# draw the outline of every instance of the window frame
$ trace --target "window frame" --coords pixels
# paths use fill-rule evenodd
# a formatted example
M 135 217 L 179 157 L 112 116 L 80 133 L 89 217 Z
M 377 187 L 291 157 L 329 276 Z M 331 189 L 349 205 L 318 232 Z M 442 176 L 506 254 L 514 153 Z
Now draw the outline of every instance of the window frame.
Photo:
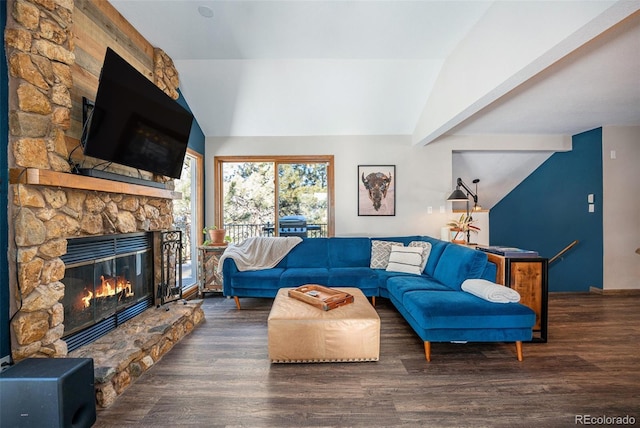
M 273 162 L 277 173 L 279 164 L 304 163 L 327 163 L 327 219 L 328 223 L 327 230 L 327 236 L 332 237 L 335 233 L 335 202 L 334 179 L 334 155 L 289 155 L 279 156 L 214 156 L 214 224 L 218 227 L 222 227 L 224 203 L 223 198 L 223 164 L 233 162 Z M 274 186 L 278 187 L 278 178 L 276 172 Z M 277 223 L 277 211 L 274 215 Z M 277 202 L 274 207 L 277 209 Z
M 196 169 L 196 174 L 192 175 L 192 188 L 195 180 L 195 213 L 192 212 L 192 220 L 196 222 L 194 230 L 198 233 L 191 237 L 193 245 L 197 248 L 203 244 L 203 234 L 199 233 L 204 227 L 204 155 L 187 147 L 186 155 L 195 159 Z M 198 276 L 198 270 L 197 265 L 198 261 L 197 257 L 192 262 L 192 268 L 194 272 L 195 283 L 187 285 L 183 284 L 182 290 L 184 299 L 187 299 L 198 294 L 200 278 Z

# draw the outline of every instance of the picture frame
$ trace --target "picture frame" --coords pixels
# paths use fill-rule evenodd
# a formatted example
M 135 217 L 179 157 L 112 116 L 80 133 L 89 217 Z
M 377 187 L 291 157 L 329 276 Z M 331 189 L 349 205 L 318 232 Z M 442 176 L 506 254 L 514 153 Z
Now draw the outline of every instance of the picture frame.
M 396 208 L 396 198 L 395 194 L 396 186 L 396 169 L 395 165 L 358 165 L 358 216 L 395 216 Z

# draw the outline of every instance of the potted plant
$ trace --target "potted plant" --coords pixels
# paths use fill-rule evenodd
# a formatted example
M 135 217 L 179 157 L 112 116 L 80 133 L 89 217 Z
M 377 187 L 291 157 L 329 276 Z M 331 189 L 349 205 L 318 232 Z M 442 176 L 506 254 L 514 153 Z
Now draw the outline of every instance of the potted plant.
M 203 230 L 203 232 L 206 236 L 208 233 L 209 239 L 205 240 L 205 244 L 212 245 L 227 245 L 226 238 L 226 233 L 225 229 L 220 229 L 216 226 L 206 226 Z
M 453 220 L 446 224 L 454 234 L 452 234 L 452 242 L 457 243 L 467 243 L 467 239 L 470 231 L 476 233 L 481 230 L 477 226 L 473 225 L 474 220 L 473 220 L 471 215 L 463 213 L 458 220 Z

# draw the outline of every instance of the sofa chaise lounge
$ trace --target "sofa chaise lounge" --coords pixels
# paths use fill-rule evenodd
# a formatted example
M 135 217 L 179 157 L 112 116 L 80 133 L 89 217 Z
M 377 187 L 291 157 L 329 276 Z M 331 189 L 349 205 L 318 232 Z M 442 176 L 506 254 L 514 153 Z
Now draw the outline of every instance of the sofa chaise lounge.
M 496 265 L 488 261 L 487 255 L 483 252 L 427 236 L 404 236 L 379 238 L 355 237 L 305 238 L 272 268 L 240 271 L 231 257 L 223 260 L 223 294 L 234 298 L 240 310 L 240 297 L 275 297 L 279 289 L 285 287 L 296 287 L 306 284 L 317 284 L 333 287 L 358 287 L 375 304 L 375 297 L 388 298 L 423 341 L 426 359 L 431 361 L 431 342 L 515 342 L 517 358 L 522 361 L 522 342 L 531 340 L 535 314 L 531 309 L 519 303 L 500 303 L 492 302 L 463 291 L 461 287 L 466 280 L 475 279 L 496 281 Z M 413 266 L 408 266 L 413 273 L 406 271 L 404 261 L 418 264 L 414 254 L 419 253 L 422 258 L 416 272 Z M 409 255 L 401 254 L 402 249 L 398 247 L 414 248 Z

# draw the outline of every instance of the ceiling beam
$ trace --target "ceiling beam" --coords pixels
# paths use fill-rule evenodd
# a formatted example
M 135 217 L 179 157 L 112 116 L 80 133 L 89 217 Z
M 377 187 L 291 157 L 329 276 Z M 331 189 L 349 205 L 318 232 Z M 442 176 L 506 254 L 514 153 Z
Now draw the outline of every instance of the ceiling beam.
M 550 9 L 541 8 L 539 1 L 528 13 L 515 14 L 510 9 L 513 2 L 497 2 L 446 61 L 414 131 L 412 141 L 414 145 L 425 145 L 437 140 L 471 117 L 480 113 L 487 107 L 530 79 L 592 40 L 621 21 L 640 10 L 640 3 L 621 0 L 612 4 L 600 2 L 576 2 L 564 3 L 562 19 L 556 19 L 558 2 L 542 3 Z M 533 20 L 533 22 L 545 22 L 544 30 L 546 39 L 537 44 L 531 41 L 540 36 L 540 27 L 526 24 L 532 22 L 530 13 L 549 14 L 548 21 Z M 496 39 L 495 34 L 505 22 L 504 16 L 521 16 L 522 22 L 511 22 L 509 37 Z M 493 48 L 478 53 L 476 46 L 488 46 Z M 572 7 L 581 7 L 579 15 Z M 518 2 L 518 7 L 523 8 L 522 3 Z

